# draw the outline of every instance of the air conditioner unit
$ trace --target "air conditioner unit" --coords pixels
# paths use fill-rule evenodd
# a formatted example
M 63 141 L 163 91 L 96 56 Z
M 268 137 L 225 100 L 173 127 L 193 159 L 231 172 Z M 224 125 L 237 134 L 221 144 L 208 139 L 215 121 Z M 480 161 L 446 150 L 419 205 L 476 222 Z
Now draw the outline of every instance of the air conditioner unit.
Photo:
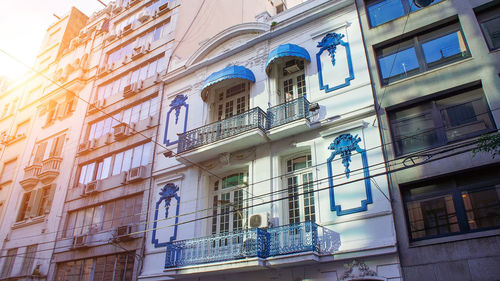
M 122 123 L 118 124 L 113 127 L 113 131 L 114 139 L 116 140 L 120 140 L 130 135 L 131 130 L 133 129 L 130 127 L 134 125 L 130 124 L 132 125 L 128 125 L 127 123 Z
M 126 25 L 125 25 L 122 30 L 120 34 L 120 36 L 125 36 L 133 31 L 133 25 L 134 24 L 130 23 Z
M 158 17 L 168 12 L 169 10 L 170 12 L 170 2 L 168 2 L 164 4 L 160 6 L 159 6 L 155 12 L 155 17 Z
M 300 68 L 297 61 L 295 60 L 291 60 L 293 61 L 288 61 L 285 65 L 284 70 L 289 74 L 295 73 L 296 72 L 300 70 Z
M 88 246 L 88 234 L 84 234 L 82 235 L 78 235 L 73 238 L 72 248 L 75 249 L 87 248 Z
M 80 30 L 79 35 L 80 38 L 84 39 L 87 35 L 87 31 L 84 27 L 84 29 Z
M 128 7 L 130 7 L 134 6 L 140 2 L 142 0 L 132 0 L 128 3 Z
M 259 213 L 257 214 L 251 215 L 248 221 L 248 227 L 251 228 L 267 228 L 269 224 L 269 222 L 268 213 Z
M 90 104 L 88 111 L 88 114 L 92 114 L 97 112 L 104 107 L 105 103 L 105 100 L 103 99 L 99 99 Z
M 96 140 L 92 139 L 79 144 L 78 149 L 78 153 L 80 154 L 84 154 L 89 152 L 94 149 L 95 145 L 95 141 Z
M 127 182 L 129 183 L 142 180 L 142 179 L 146 178 L 146 167 L 144 166 L 138 166 L 140 167 L 132 168 L 130 169 L 127 174 Z
M 141 10 L 143 11 L 139 12 L 138 17 L 138 21 L 142 23 L 144 23 L 151 17 L 148 11 L 146 10 Z
M 157 119 L 152 116 L 149 116 L 149 118 L 147 126 L 149 128 L 151 128 L 157 125 Z
M 110 144 L 114 141 L 113 136 L 113 134 L 109 132 L 107 134 L 106 132 L 105 139 L 105 144 Z
M 99 180 L 94 180 L 84 185 L 83 191 L 82 192 L 82 196 L 87 196 L 91 195 L 100 191 L 101 185 L 101 181 Z
M 135 238 L 131 235 L 134 231 L 133 230 L 133 225 L 121 225 L 123 226 L 118 226 L 113 234 L 113 240 L 119 242 L 128 241 L 133 239 Z
M 139 46 L 135 47 L 132 53 L 131 59 L 135 59 L 143 55 L 147 54 L 150 50 L 150 43 L 146 43 L 146 44 Z
M 111 34 L 110 32 L 106 38 L 107 41 L 114 41 L 112 40 L 116 39 L 117 35 L 113 32 L 111 32 Z
M 117 14 L 121 12 L 123 8 L 119 5 L 117 4 L 113 6 L 112 11 L 114 14 Z
M 124 98 L 130 97 L 131 96 L 137 93 L 138 91 L 137 83 L 135 82 L 124 87 L 123 92 L 122 94 Z

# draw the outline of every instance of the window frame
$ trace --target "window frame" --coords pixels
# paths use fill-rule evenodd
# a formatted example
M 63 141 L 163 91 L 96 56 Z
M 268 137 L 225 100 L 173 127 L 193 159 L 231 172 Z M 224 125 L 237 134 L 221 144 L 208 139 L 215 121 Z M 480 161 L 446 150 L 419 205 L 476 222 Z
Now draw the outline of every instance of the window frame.
M 483 29 L 483 24 L 491 20 L 500 19 L 500 3 L 497 1 L 493 1 L 482 6 L 474 9 L 475 16 L 484 39 L 487 46 L 490 52 L 496 51 L 500 49 L 500 44 L 495 48 L 489 45 L 491 40 L 490 35 L 486 33 L 484 27 Z
M 499 166 L 493 166 L 480 169 L 457 174 L 451 174 L 432 179 L 428 179 L 416 183 L 404 184 L 400 185 L 400 189 L 404 213 L 405 217 L 406 229 L 408 233 L 409 242 L 413 242 L 438 238 L 479 232 L 491 230 L 500 229 L 500 225 L 481 228 L 471 229 L 462 197 L 463 191 L 475 192 L 500 188 L 500 179 L 496 179 L 492 176 L 486 180 L 478 182 L 468 183 L 462 185 L 458 184 L 457 178 L 462 179 L 475 172 L 486 174 L 490 171 L 500 168 Z M 408 207 L 408 203 L 428 199 L 437 198 L 444 195 L 451 195 L 457 221 L 459 231 L 440 234 L 428 235 L 421 237 L 413 238 Z M 410 190 L 425 186 L 436 182 L 448 185 L 447 187 L 416 196 L 410 200 L 411 196 L 408 194 Z
M 388 23 L 393 21 L 404 17 L 409 15 L 410 14 L 426 8 L 426 7 L 421 8 L 415 7 L 418 9 L 414 11 L 412 11 L 412 5 L 411 0 L 398 0 L 403 8 L 403 15 L 393 18 L 385 22 L 375 25 L 372 22 L 370 15 L 369 8 L 374 5 L 387 1 L 391 1 L 389 0 L 376 0 L 372 1 L 368 0 L 365 0 L 365 8 L 367 19 L 368 24 L 370 28 L 371 29 Z M 433 0 L 435 1 L 428 6 L 431 6 L 440 2 L 445 1 L 443 0 Z
M 306 221 L 306 209 L 305 202 L 306 198 L 304 192 L 304 186 L 310 184 L 312 189 L 309 200 L 314 201 L 307 207 L 313 208 L 312 213 L 310 212 L 309 216 L 312 216 L 312 222 L 318 221 L 318 199 L 316 196 L 314 180 L 315 177 L 313 171 L 313 164 L 312 153 L 308 150 L 292 154 L 282 158 L 281 161 L 282 168 L 281 185 L 284 196 L 287 198 L 292 197 L 289 193 L 288 179 L 295 177 L 298 179 L 297 183 L 298 203 L 299 221 L 292 222 L 290 217 L 289 200 L 283 200 L 282 205 L 282 213 L 283 221 L 287 222 L 286 224 L 298 223 Z M 288 162 L 302 157 L 306 157 L 306 167 L 301 168 L 294 170 L 288 171 Z M 311 176 L 311 181 L 307 182 L 307 183 L 303 181 L 303 175 L 307 175 L 306 174 Z
M 403 38 L 399 40 L 377 46 L 374 47 L 375 56 L 379 80 L 381 87 L 389 86 L 395 82 L 420 74 L 425 73 L 431 70 L 445 66 L 449 64 L 463 60 L 471 57 L 471 53 L 461 25 L 458 20 L 453 20 L 435 27 L 430 28 Z M 427 63 L 423 48 L 423 44 L 439 39 L 454 33 L 459 33 L 465 47 L 465 51 L 456 54 L 438 61 Z M 380 60 L 387 57 L 398 54 L 413 47 L 415 54 L 415 59 L 418 65 L 418 67 L 407 72 L 413 72 L 402 77 L 402 73 L 392 75 L 384 78 L 382 74 L 382 68 Z M 393 61 L 391 68 L 388 75 L 390 75 L 394 71 L 395 61 Z M 460 47 L 460 38 L 458 38 L 459 44 Z M 432 33 L 432 37 L 428 35 Z M 388 49 L 387 53 L 383 54 Z
M 486 98 L 482 85 L 478 84 L 456 89 L 449 90 L 445 93 L 431 95 L 424 100 L 420 100 L 404 106 L 391 109 L 387 109 L 387 116 L 390 129 L 391 140 L 393 144 L 394 156 L 399 157 L 417 152 L 444 146 L 453 143 L 485 134 L 490 133 L 496 130 L 496 125 L 493 118 L 490 107 Z M 441 114 L 441 111 L 451 107 L 449 106 L 437 106 L 436 103 L 445 99 L 462 95 L 463 99 L 459 105 L 461 105 L 480 100 L 484 101 L 483 105 L 487 108 L 487 112 L 483 112 L 488 118 L 491 123 L 492 128 L 483 130 L 470 132 L 457 138 L 449 139 L 446 135 L 447 129 L 444 118 Z M 413 151 L 404 152 L 402 148 L 398 146 L 398 141 L 397 137 L 401 137 L 395 133 L 400 129 L 397 129 L 394 124 L 398 119 L 395 116 L 396 113 L 418 107 L 426 104 L 430 104 L 432 109 L 425 111 L 420 111 L 419 116 L 429 111 L 432 116 L 433 125 L 432 130 L 436 130 L 436 135 L 438 139 L 435 144 L 417 149 Z M 477 98 L 471 98 L 470 93 L 475 91 L 481 91 L 481 96 Z M 479 115 L 475 112 L 474 112 L 476 117 Z M 424 130 L 418 134 L 428 131 Z

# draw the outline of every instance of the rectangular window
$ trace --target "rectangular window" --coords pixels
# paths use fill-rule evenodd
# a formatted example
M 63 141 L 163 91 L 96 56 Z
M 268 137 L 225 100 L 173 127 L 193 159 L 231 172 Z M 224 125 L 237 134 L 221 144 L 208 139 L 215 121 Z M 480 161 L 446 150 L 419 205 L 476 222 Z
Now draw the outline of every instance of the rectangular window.
M 418 10 L 421 9 L 414 5 L 413 0 L 367 0 L 367 12 L 371 27 L 375 27 L 403 16 Z M 432 3 L 433 4 L 437 3 L 443 0 L 434 0 Z
M 61 135 L 54 138 L 53 137 L 52 143 L 52 147 L 50 152 L 50 156 L 53 156 L 58 157 L 62 156 L 62 152 L 65 138 L 67 136 L 63 135 Z
M 500 5 L 497 0 L 497 4 L 491 7 L 491 3 L 496 2 L 494 1 L 475 9 L 476 16 L 479 23 L 485 39 L 488 46 L 490 50 L 495 50 L 500 48 Z
M 476 171 L 447 177 L 401 188 L 405 205 L 411 240 L 417 240 L 491 229 L 500 227 L 500 180 L 496 175 L 499 167 L 492 167 Z
M 16 162 L 16 160 L 11 160 L 13 161 L 6 162 L 4 163 L 0 177 L 0 184 L 8 182 L 12 180 L 15 174 Z
M 486 102 L 482 89 L 477 87 L 472 87 L 446 96 L 419 103 L 403 109 L 396 110 L 389 112 L 389 116 L 396 154 L 400 155 L 435 147 L 459 140 L 480 135 L 495 130 L 495 125 L 493 122 L 488 104 Z
M 303 222 L 304 221 L 315 221 L 315 201 L 314 194 L 313 175 L 311 169 L 312 163 L 310 154 L 304 154 L 306 155 L 297 156 L 286 160 L 286 170 L 285 187 L 287 191 L 288 199 L 286 203 L 288 208 L 288 221 L 290 224 Z
M 4 263 L 2 269 L 1 276 L 4 277 L 8 277 L 11 275 L 13 266 L 14 266 L 14 262 L 17 255 L 17 248 L 13 249 L 10 249 L 8 250 L 4 259 Z
M 31 275 L 36 253 L 37 247 L 37 245 L 31 245 L 26 248 L 26 253 L 25 253 L 21 269 L 21 275 Z
M 65 262 L 57 264 L 55 281 L 65 281 L 69 280 L 76 281 L 88 280 L 95 281 L 132 281 L 133 272 L 135 260 L 135 252 L 127 252 L 114 255 L 103 256 L 90 258 L 83 260 Z
M 407 38 L 400 42 L 393 43 L 389 45 L 376 48 L 376 52 L 380 76 L 384 85 L 422 72 L 463 59 L 470 56 L 468 49 L 459 24 L 455 23 L 443 26 L 431 31 L 427 31 L 411 38 Z

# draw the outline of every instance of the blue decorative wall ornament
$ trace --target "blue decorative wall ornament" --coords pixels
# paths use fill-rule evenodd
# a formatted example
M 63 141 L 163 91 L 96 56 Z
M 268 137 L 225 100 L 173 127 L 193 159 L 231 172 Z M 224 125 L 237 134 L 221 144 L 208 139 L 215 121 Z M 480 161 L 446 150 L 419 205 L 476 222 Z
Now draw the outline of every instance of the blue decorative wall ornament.
M 177 237 L 177 232 L 179 216 L 180 204 L 180 198 L 177 194 L 179 187 L 172 183 L 168 183 L 163 187 L 159 193 L 161 198 L 157 202 L 155 208 L 155 212 L 153 225 L 152 238 L 152 243 L 156 248 L 161 247 L 168 247 Z M 165 219 L 169 218 L 168 217 L 168 213 L 172 198 L 174 198 L 177 202 L 175 218 L 174 233 L 170 238 L 168 242 L 164 242 L 160 243 L 156 237 L 158 224 L 159 208 L 162 202 L 165 202 Z
M 169 130 L 175 129 L 169 126 L 172 125 L 177 125 L 179 121 L 179 117 L 183 106 L 185 108 L 184 121 L 182 125 L 182 131 L 173 132 L 176 134 L 186 132 L 187 127 L 187 123 L 188 111 L 189 106 L 186 102 L 187 96 L 179 94 L 171 101 L 169 111 L 167 112 L 167 116 L 165 128 L 164 141 L 165 145 L 171 145 L 177 143 L 178 139 L 173 140 L 169 138 Z M 175 122 L 172 124 L 170 124 L 171 118 L 171 114 L 173 111 L 175 114 Z
M 360 148 L 359 143 L 361 139 L 358 135 L 354 136 L 350 134 L 342 134 L 336 138 L 327 149 L 332 150 L 331 156 L 327 160 L 327 164 L 330 195 L 330 203 L 331 211 L 335 211 L 338 216 L 355 213 L 367 210 L 367 205 L 373 203 L 369 170 L 366 152 L 365 149 Z M 332 162 L 338 154 L 341 158 L 345 169 L 346 178 L 349 178 L 350 172 L 349 168 L 352 154 L 354 151 L 361 154 L 361 156 L 363 171 L 366 199 L 362 200 L 360 207 L 343 210 L 340 203 L 335 201 L 335 192 L 333 178 L 333 171 Z
M 316 55 L 318 71 L 318 75 L 320 87 L 321 90 L 325 90 L 327 93 L 341 88 L 350 85 L 350 81 L 354 79 L 354 73 L 352 63 L 350 48 L 348 43 L 342 40 L 346 36 L 338 33 L 327 33 L 323 38 L 318 44 L 317 47 L 321 49 L 319 51 Z M 336 64 L 336 59 L 335 57 L 338 44 L 345 48 L 346 54 L 346 58 L 348 67 L 349 75 L 345 79 L 345 83 L 338 85 L 334 86 L 330 86 L 324 82 L 323 71 L 321 61 L 321 57 L 322 53 L 326 50 L 331 58 L 331 63 L 334 68 Z

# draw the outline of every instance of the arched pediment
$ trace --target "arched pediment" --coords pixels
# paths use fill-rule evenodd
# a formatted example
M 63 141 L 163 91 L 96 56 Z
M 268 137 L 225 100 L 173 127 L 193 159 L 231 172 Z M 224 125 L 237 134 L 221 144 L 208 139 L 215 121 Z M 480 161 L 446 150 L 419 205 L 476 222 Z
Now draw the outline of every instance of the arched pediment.
M 233 26 L 226 29 L 211 38 L 202 45 L 188 60 L 186 64 L 188 67 L 199 62 L 205 58 L 214 56 L 218 54 L 223 53 L 227 50 L 243 44 L 263 33 L 269 31 L 270 25 L 263 23 L 254 22 L 252 23 L 244 23 Z M 227 48 L 223 47 L 227 45 Z

